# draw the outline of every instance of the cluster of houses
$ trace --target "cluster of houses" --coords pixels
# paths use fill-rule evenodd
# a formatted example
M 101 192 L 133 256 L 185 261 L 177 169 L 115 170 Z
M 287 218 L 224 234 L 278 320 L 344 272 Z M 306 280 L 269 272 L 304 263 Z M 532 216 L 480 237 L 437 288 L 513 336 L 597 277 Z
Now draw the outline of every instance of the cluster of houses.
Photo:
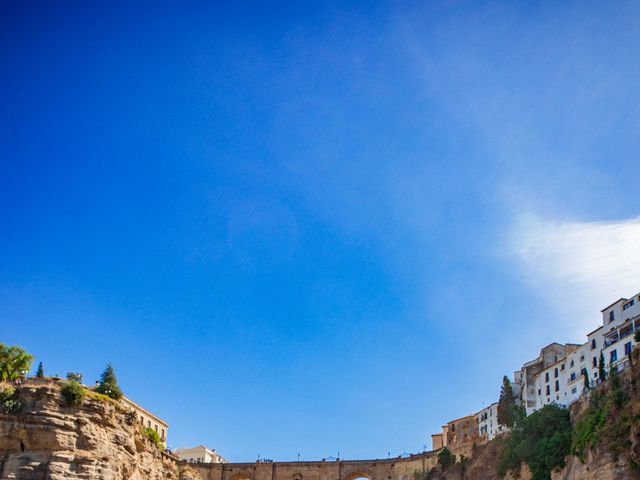
M 602 310 L 602 325 L 587 334 L 587 341 L 582 344 L 568 344 L 553 343 L 543 348 L 535 359 L 527 362 L 515 373 L 511 384 L 517 404 L 524 406 L 527 415 L 551 403 L 568 406 L 584 393 L 585 381 L 591 388 L 599 382 L 599 365 L 601 354 L 604 359 L 606 371 L 615 368 L 621 372 L 628 364 L 630 354 L 635 344 L 634 335 L 640 328 L 640 293 L 628 298 L 621 298 Z M 442 428 L 442 432 L 432 435 L 432 450 L 438 450 L 445 447 L 457 449 L 490 440 L 508 428 L 498 423 L 498 401 L 475 413 L 447 422 Z M 180 448 L 170 452 L 180 459 L 192 463 L 222 463 L 227 461 L 215 451 L 203 446 Z M 140 423 L 145 427 L 155 429 L 165 446 L 169 424 L 125 397 L 124 401 L 137 413 Z
M 575 401 L 583 394 L 586 381 L 591 388 L 599 382 L 599 362 L 602 353 L 605 364 L 605 371 L 615 368 L 621 372 L 628 364 L 630 354 L 635 344 L 634 335 L 640 328 L 640 293 L 628 298 L 621 298 L 602 310 L 602 324 L 598 328 L 587 334 L 587 341 L 582 344 L 565 344 L 553 343 L 543 348 L 537 358 L 525 363 L 514 375 L 512 386 L 516 402 L 525 408 L 527 415 L 551 403 L 568 406 Z M 437 450 L 446 446 L 452 448 L 461 448 L 483 441 L 490 440 L 508 429 L 503 425 L 499 425 L 496 402 L 478 412 L 446 423 L 442 428 L 442 433 L 432 434 L 432 449 Z

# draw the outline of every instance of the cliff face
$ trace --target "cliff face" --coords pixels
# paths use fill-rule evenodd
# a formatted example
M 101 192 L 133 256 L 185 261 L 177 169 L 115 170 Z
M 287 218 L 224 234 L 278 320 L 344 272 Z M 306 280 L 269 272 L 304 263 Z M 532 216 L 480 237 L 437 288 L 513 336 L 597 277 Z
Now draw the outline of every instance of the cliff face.
M 105 480 L 120 479 L 133 480 L 178 479 L 178 470 L 173 461 L 159 451 L 157 447 L 143 436 L 137 425 L 118 402 L 92 397 L 87 397 L 79 407 L 67 407 L 55 381 L 41 380 L 37 382 L 30 382 L 18 388 L 18 398 L 23 406 L 18 413 L 0 414 L 0 479 L 20 479 L 29 480 L 96 479 Z

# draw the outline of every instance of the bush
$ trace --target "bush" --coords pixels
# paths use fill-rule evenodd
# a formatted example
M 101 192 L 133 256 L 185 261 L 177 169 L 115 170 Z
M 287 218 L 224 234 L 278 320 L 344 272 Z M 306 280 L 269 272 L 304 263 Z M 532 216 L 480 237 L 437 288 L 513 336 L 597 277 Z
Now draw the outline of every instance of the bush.
M 443 470 L 445 470 L 449 467 L 455 463 L 455 457 L 448 448 L 444 447 L 438 454 L 438 463 Z
M 553 469 L 564 467 L 564 458 L 570 451 L 572 435 L 572 430 L 568 409 L 555 405 L 546 405 L 541 409 L 524 418 L 516 425 L 506 443 L 506 447 L 499 464 L 499 473 L 502 477 L 509 471 L 518 472 L 523 461 L 528 465 L 532 473 L 532 480 L 549 480 Z
M 8 399 L 2 403 L 2 411 L 7 414 L 9 414 L 18 413 L 22 408 L 23 407 L 22 402 L 16 399 Z
M 2 403 L 7 400 L 11 399 L 15 394 L 16 391 L 14 387 L 7 383 L 0 383 L 0 403 Z
M 16 413 L 20 411 L 22 407 L 22 403 L 16 398 L 16 389 L 12 386 L 8 384 L 4 383 L 0 383 L 0 411 L 7 414 Z
M 154 429 L 150 428 L 144 428 L 143 432 L 146 438 L 150 440 L 153 443 L 162 451 L 164 450 L 164 446 L 161 440 L 159 435 Z
M 63 382 L 61 386 L 61 392 L 68 406 L 77 406 L 81 404 L 84 399 L 86 394 L 84 389 L 80 383 L 71 380 Z
M 133 409 L 131 409 L 125 413 L 125 420 L 128 425 L 133 425 L 136 421 L 138 417 L 137 412 Z

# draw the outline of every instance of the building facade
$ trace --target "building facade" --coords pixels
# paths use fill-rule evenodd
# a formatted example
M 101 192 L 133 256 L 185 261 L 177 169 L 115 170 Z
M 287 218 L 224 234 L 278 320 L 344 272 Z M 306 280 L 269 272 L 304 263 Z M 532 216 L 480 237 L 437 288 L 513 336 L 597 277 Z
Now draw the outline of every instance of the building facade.
M 210 449 L 202 445 L 190 448 L 180 448 L 173 451 L 174 454 L 181 460 L 191 463 L 224 463 L 227 461 L 214 450 L 216 449 Z
M 584 393 L 586 388 L 592 388 L 603 380 L 599 378 L 601 354 L 604 360 L 604 368 L 607 373 L 612 367 L 620 371 L 628 365 L 629 355 L 635 346 L 634 334 L 640 329 L 640 293 L 628 298 L 621 298 L 602 310 L 602 324 L 587 335 L 587 341 L 582 344 L 566 343 L 568 344 L 552 343 L 543 348 L 535 359 L 525 363 L 514 375 L 512 386 L 516 403 L 524 405 L 527 416 L 548 404 L 568 406 L 575 401 Z M 491 440 L 497 435 L 509 429 L 497 422 L 497 402 L 481 410 L 477 414 L 452 421 L 443 426 L 443 432 L 432 435 L 432 444 L 434 451 L 447 446 L 455 447 L 477 441 Z
M 599 375 L 599 367 L 601 352 L 604 359 L 604 368 L 607 373 L 611 368 L 622 369 L 628 364 L 628 357 L 635 345 L 634 334 L 640 327 L 640 293 L 630 298 L 622 298 L 602 310 L 602 325 L 587 334 L 587 341 L 583 344 L 551 344 L 543 348 L 539 356 L 535 359 L 524 364 L 517 376 L 520 380 L 521 398 L 528 415 L 550 403 L 568 406 L 581 396 L 587 386 L 591 388 L 600 382 Z
M 492 440 L 499 433 L 501 433 L 507 429 L 503 426 L 498 424 L 498 418 L 497 413 L 498 401 L 481 410 L 481 411 L 476 414 L 478 426 L 478 434 L 481 440 Z
M 166 422 L 126 397 L 122 397 L 122 402 L 126 404 L 130 408 L 135 411 L 137 420 L 145 428 L 151 428 L 157 432 L 165 448 L 167 444 L 167 437 L 169 426 Z

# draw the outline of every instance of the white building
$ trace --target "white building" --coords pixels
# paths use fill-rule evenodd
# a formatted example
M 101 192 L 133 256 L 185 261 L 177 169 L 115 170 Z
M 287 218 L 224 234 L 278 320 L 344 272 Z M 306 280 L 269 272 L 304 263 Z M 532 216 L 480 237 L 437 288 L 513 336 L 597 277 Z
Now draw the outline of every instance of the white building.
M 554 403 L 566 406 L 578 399 L 585 389 L 585 372 L 590 388 L 600 381 L 598 377 L 600 353 L 604 355 L 606 372 L 612 367 L 622 370 L 628 361 L 628 356 L 635 343 L 633 336 L 634 332 L 640 329 L 640 293 L 629 299 L 623 297 L 602 310 L 602 325 L 587 335 L 587 342 L 583 344 L 563 344 L 553 343 L 543 348 L 537 358 L 524 364 L 520 371 L 516 372 L 515 378 L 520 385 L 522 400 L 528 415 L 547 404 Z
M 214 450 L 202 445 L 190 448 L 178 448 L 172 452 L 181 460 L 191 463 L 224 463 L 227 461 Z
M 524 364 L 514 375 L 512 386 L 516 402 L 524 406 L 528 415 L 548 404 L 569 405 L 579 398 L 584 392 L 586 382 L 591 389 L 599 383 L 599 363 L 602 352 L 607 374 L 612 367 L 621 370 L 628 364 L 630 354 L 635 345 L 634 333 L 640 329 L 640 292 L 630 298 L 621 298 L 602 310 L 602 325 L 587 334 L 587 342 L 582 344 L 568 344 L 552 343 L 541 349 L 538 357 Z M 497 402 L 483 409 L 475 415 L 477 426 L 477 434 L 480 439 L 491 440 L 498 434 L 508 430 L 505 426 L 499 425 L 497 419 Z M 442 427 L 444 432 L 432 435 L 433 450 L 449 445 L 452 427 L 456 421 L 452 421 Z
M 488 440 L 492 440 L 499 433 L 507 431 L 506 427 L 498 424 L 498 416 L 497 412 L 498 402 L 495 402 L 477 413 L 479 436 Z

